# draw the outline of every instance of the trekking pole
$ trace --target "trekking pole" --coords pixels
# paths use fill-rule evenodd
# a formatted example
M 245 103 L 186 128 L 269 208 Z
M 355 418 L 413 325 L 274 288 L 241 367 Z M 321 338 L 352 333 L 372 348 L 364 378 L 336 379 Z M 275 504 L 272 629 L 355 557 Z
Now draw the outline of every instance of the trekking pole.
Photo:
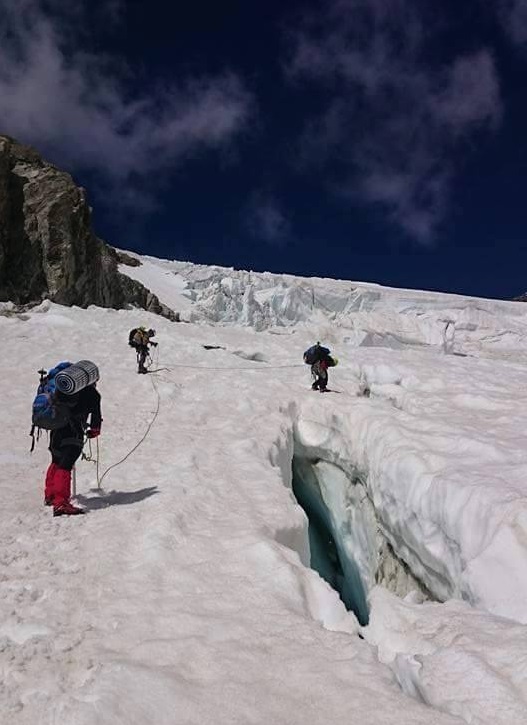
M 99 473 L 99 459 L 100 455 L 99 450 L 99 439 L 97 436 L 96 441 L 96 473 L 97 487 L 100 491 L 101 485 Z
M 93 456 L 92 445 L 92 439 L 88 438 L 85 439 L 84 444 L 88 443 L 89 449 L 89 453 L 85 454 L 83 450 L 82 454 L 82 460 L 95 463 L 96 467 L 96 473 L 97 489 L 101 490 L 99 471 L 99 459 L 100 455 L 99 444 L 99 440 L 97 436 L 96 441 L 96 457 Z

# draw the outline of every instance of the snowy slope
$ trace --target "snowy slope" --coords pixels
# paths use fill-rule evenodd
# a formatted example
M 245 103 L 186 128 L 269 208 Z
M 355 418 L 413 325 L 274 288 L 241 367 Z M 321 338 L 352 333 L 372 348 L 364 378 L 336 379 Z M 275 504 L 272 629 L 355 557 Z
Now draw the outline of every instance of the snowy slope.
M 0 489 L 3 493 L 0 534 L 0 720 L 15 724 L 108 725 L 260 723 L 527 723 L 527 583 L 526 456 L 523 435 L 527 421 L 527 306 L 444 295 L 392 290 L 371 285 L 234 272 L 149 259 L 139 268 L 124 267 L 192 323 L 172 323 L 142 312 L 65 308 L 45 303 L 31 313 L 0 315 L 3 340 L 10 340 L 0 359 L 2 379 L 7 381 Z M 44 443 L 29 457 L 28 412 L 39 366 L 87 356 L 100 364 L 104 420 L 100 446 L 100 474 L 112 464 L 98 492 L 94 462 L 77 466 L 78 497 L 90 512 L 80 519 L 54 519 L 42 503 L 42 478 L 49 458 Z M 292 456 L 311 462 L 342 539 L 369 591 L 370 625 L 362 630 L 330 587 L 310 568 L 306 518 L 291 492 Z M 341 360 L 331 375 L 331 386 L 341 393 L 322 396 L 309 390 L 309 370 L 300 363 L 302 351 L 316 338 L 328 343 Z M 126 345 L 128 329 L 138 324 L 155 326 L 160 344 L 155 375 L 137 376 L 133 352 Z

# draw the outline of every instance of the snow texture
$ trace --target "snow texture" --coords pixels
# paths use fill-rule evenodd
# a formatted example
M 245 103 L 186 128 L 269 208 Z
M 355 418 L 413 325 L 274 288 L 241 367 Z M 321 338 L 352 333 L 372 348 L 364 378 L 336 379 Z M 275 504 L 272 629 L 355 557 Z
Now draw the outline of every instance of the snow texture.
M 521 304 L 384 288 L 367 284 L 244 272 L 144 258 L 141 267 L 120 269 L 146 284 L 189 323 L 173 323 L 141 311 L 65 308 L 49 303 L 19 315 L 10 304 L 0 305 L 0 328 L 4 344 L 0 362 L 4 407 L 0 476 L 3 504 L 0 516 L 0 721 L 14 725 L 191 725 L 201 723 L 419 725 L 527 723 L 527 457 L 524 439 L 527 417 L 527 307 Z M 29 413 L 40 367 L 87 357 L 99 365 L 104 420 L 99 452 L 102 489 L 97 490 L 96 463 L 84 461 L 77 465 L 78 502 L 88 509 L 87 517 L 53 518 L 43 504 L 43 477 L 49 458 L 44 438 L 29 456 Z M 306 517 L 292 494 L 292 456 L 309 462 L 368 594 L 371 624 L 363 629 L 329 586 L 311 569 Z M 331 395 L 311 392 L 308 367 L 301 363 L 302 352 L 317 339 L 328 345 L 341 361 L 330 373 Z M 148 376 L 138 376 L 127 332 L 140 324 L 157 328 L 158 355 Z

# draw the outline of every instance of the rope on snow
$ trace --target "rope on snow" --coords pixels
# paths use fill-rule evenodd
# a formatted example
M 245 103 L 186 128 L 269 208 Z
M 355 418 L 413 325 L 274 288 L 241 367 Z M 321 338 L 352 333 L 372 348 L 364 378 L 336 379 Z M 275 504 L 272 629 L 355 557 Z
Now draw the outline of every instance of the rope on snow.
M 160 409 L 161 399 L 157 384 L 155 380 L 154 374 L 159 371 L 165 369 L 169 371 L 173 368 L 167 367 L 158 369 L 152 371 L 150 378 L 156 397 L 156 408 L 153 416 L 140 440 L 134 446 L 123 458 L 106 468 L 99 478 L 99 463 L 100 457 L 99 450 L 99 438 L 95 439 L 97 448 L 96 457 L 93 457 L 91 445 L 91 439 L 89 439 L 89 455 L 83 455 L 84 460 L 96 462 L 97 489 L 101 489 L 102 482 L 109 472 L 125 462 L 142 444 L 148 436 L 159 414 Z M 172 367 L 177 368 L 212 370 L 213 371 L 234 371 L 243 370 L 255 372 L 272 372 L 279 369 L 303 368 L 304 364 L 292 364 L 275 366 L 271 366 L 264 368 L 256 368 L 247 366 L 233 367 L 196 366 L 177 363 L 171 363 Z M 157 366 L 159 363 L 159 351 L 156 347 L 155 361 L 149 356 L 148 368 L 155 364 Z

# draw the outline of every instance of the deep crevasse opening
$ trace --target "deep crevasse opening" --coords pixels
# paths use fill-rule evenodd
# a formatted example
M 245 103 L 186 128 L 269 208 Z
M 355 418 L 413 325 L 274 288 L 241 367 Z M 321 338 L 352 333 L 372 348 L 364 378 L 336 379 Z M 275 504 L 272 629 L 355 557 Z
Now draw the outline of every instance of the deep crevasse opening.
M 292 484 L 295 497 L 304 510 L 309 520 L 308 532 L 309 538 L 310 564 L 322 577 L 329 584 L 336 590 L 348 610 L 353 611 L 361 625 L 366 625 L 369 619 L 369 615 L 365 588 L 353 554 L 348 549 L 348 538 L 345 526 L 341 526 L 322 494 L 316 469 L 316 465 L 303 458 L 295 457 L 293 461 L 293 473 Z
M 297 500 L 304 510 L 309 520 L 309 536 L 310 564 L 337 592 L 348 610 L 353 611 L 362 626 L 369 623 L 368 594 L 375 585 L 380 584 L 390 591 L 402 597 L 413 591 L 419 593 L 420 600 L 431 599 L 430 594 L 412 573 L 406 564 L 399 559 L 384 535 L 377 519 L 375 509 L 360 475 L 351 476 L 335 464 L 321 459 L 310 458 L 297 451 L 292 460 L 292 487 Z

